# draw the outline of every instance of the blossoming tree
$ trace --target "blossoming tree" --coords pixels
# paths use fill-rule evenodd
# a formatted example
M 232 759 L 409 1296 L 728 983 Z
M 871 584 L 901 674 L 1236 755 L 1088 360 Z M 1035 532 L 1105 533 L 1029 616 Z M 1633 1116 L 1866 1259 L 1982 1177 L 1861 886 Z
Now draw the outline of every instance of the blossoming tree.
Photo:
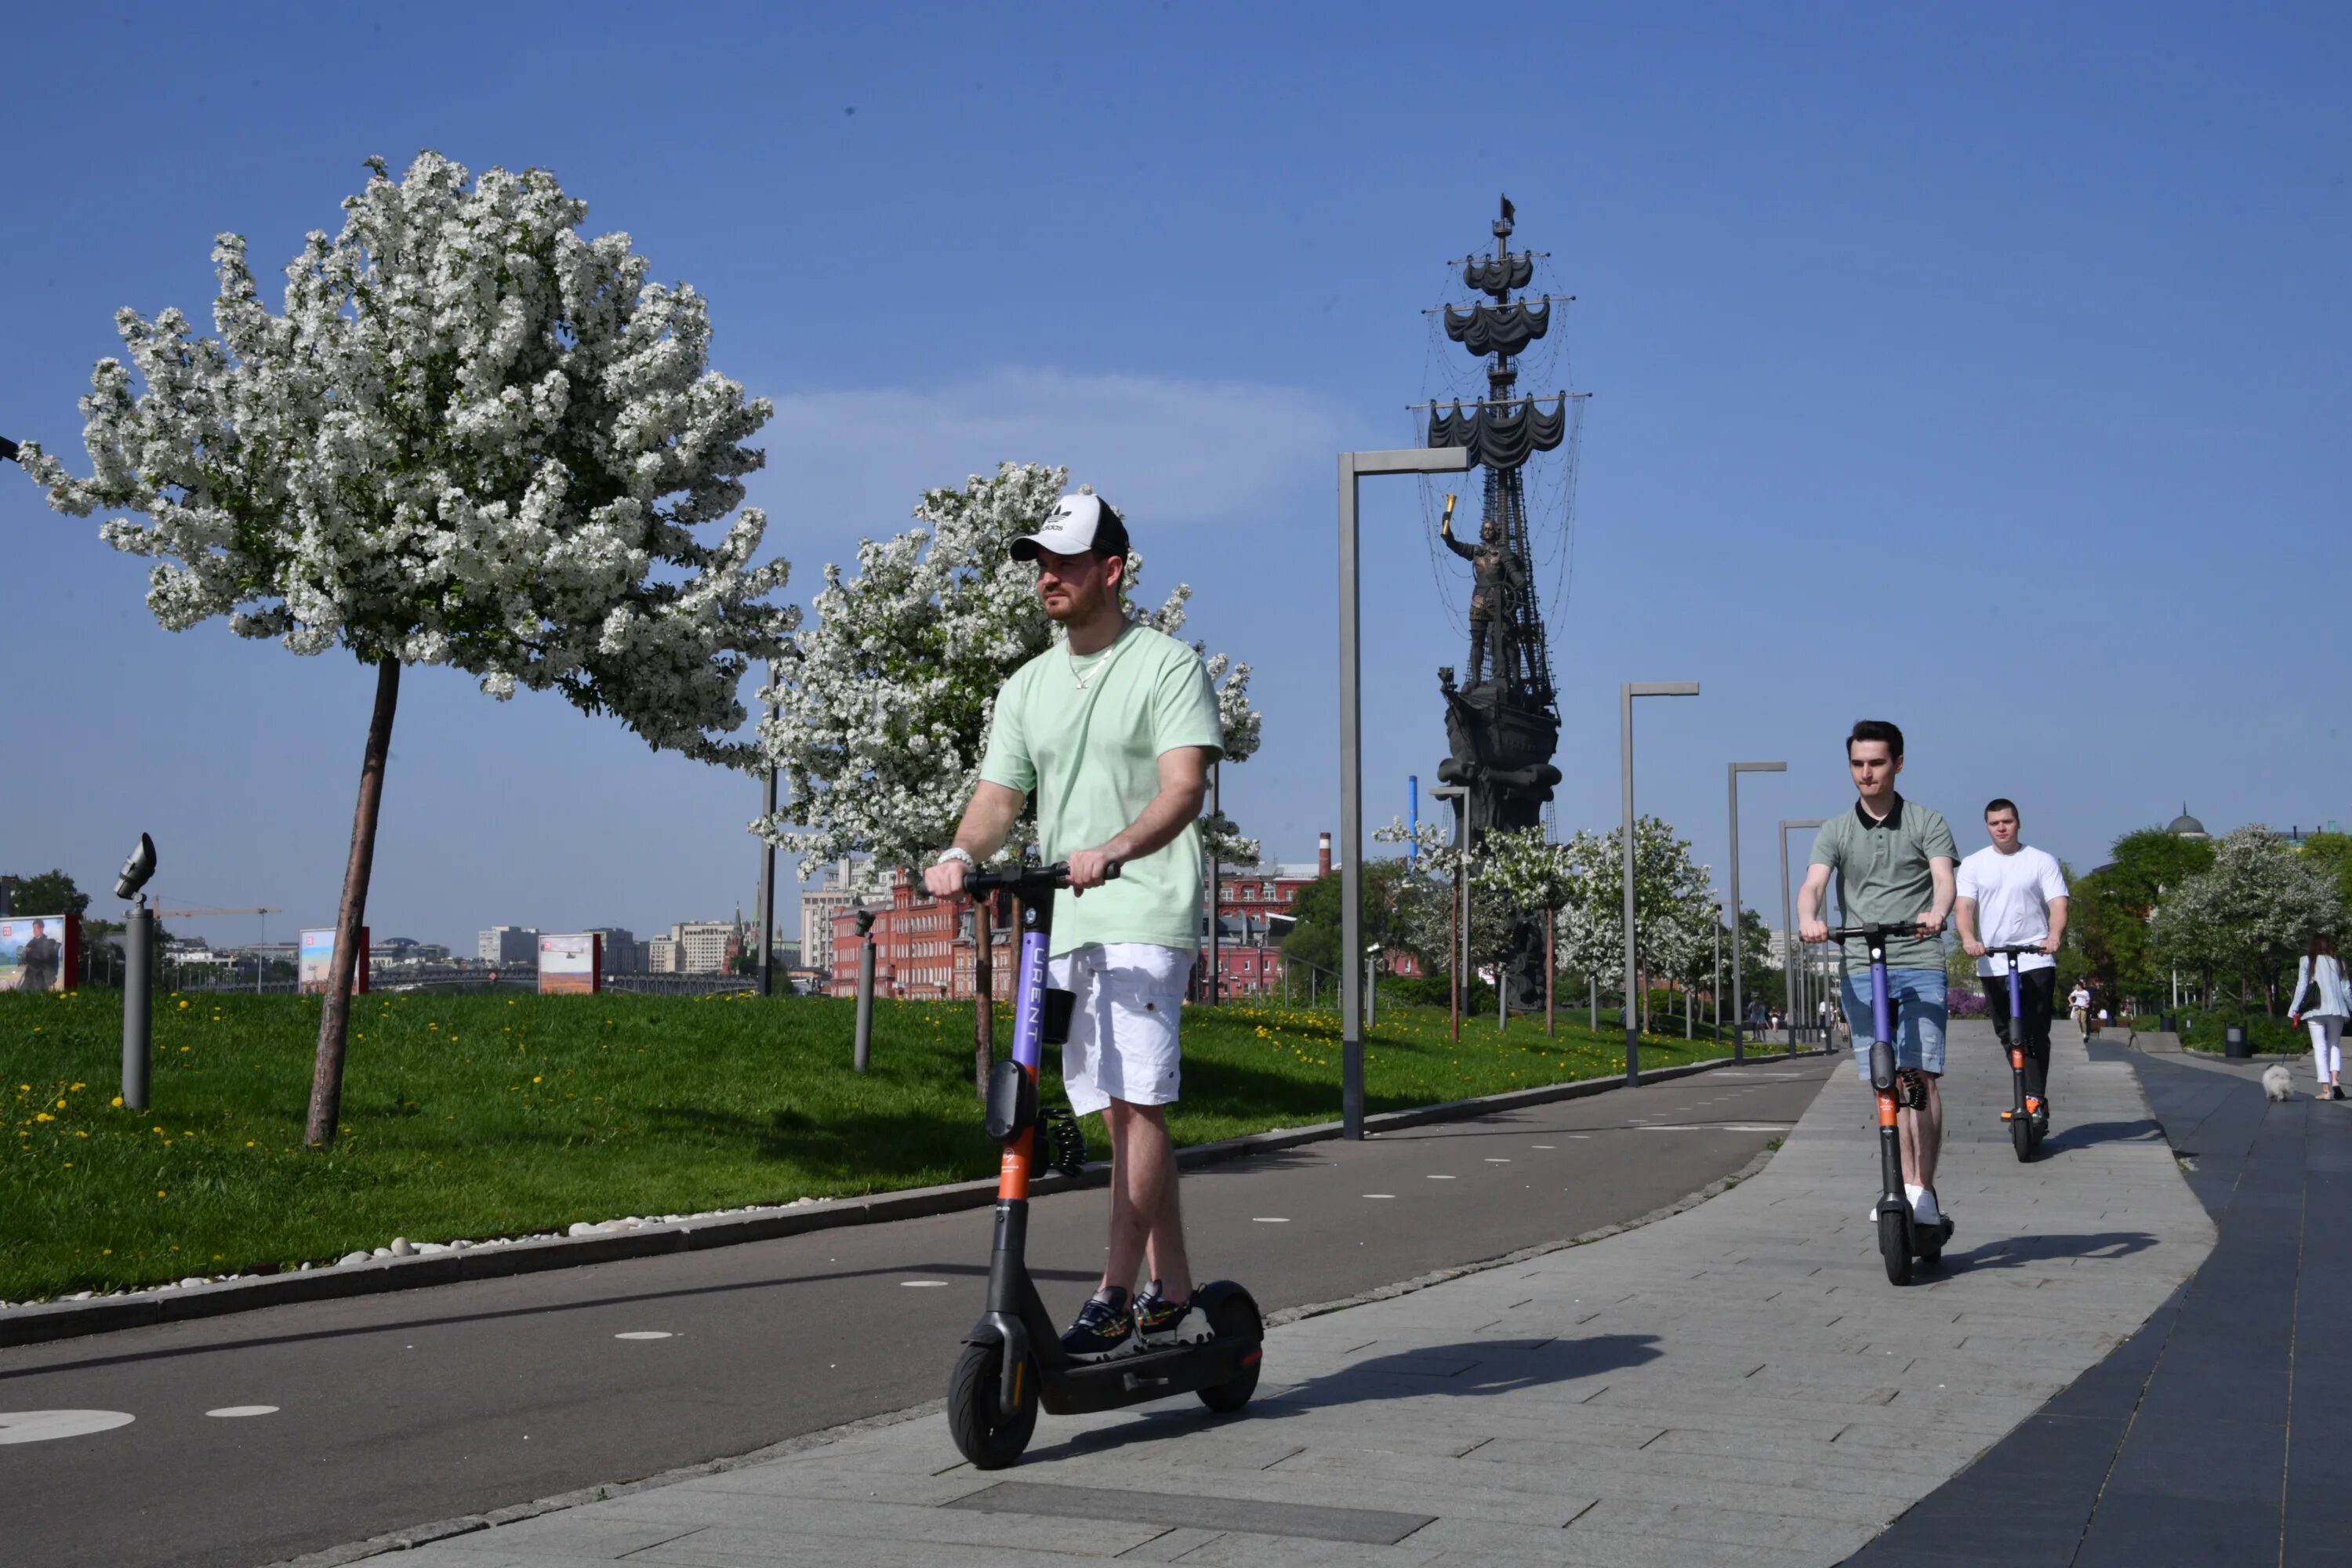
M 469 171 L 428 152 L 396 180 L 378 160 L 335 237 L 314 231 L 287 270 L 282 315 L 264 306 L 240 236 L 217 239 L 216 340 L 195 336 L 182 312 L 116 318 L 131 362 L 101 360 L 81 406 L 93 474 L 83 479 L 28 442 L 20 459 L 62 512 L 124 510 L 100 534 L 115 549 L 152 559 L 148 606 L 173 631 L 224 616 L 238 636 L 278 638 L 298 655 L 344 647 L 377 675 L 329 988 L 321 1012 L 306 1142 L 320 1147 L 337 1132 L 347 1018 L 402 667 L 451 664 L 502 700 L 520 687 L 555 690 L 585 712 L 610 712 L 654 746 L 740 766 L 751 759 L 737 690 L 750 659 L 782 651 L 796 613 L 767 598 L 785 583 L 784 564 L 752 565 L 765 525 L 758 510 L 735 511 L 763 454 L 746 446 L 772 408 L 709 369 L 706 302 L 691 288 L 653 284 L 627 234 L 582 237 L 587 208 L 544 172 Z M 695 531 L 733 514 L 720 539 L 705 544 Z
M 814 865 L 862 853 L 884 868 L 920 863 L 950 841 L 983 757 L 995 695 L 1007 677 L 1061 635 L 1037 601 L 1034 566 L 1009 559 L 1010 541 L 1034 530 L 1064 490 L 1066 468 L 1006 462 L 993 477 L 973 476 L 962 489 L 929 490 L 913 514 L 920 526 L 860 547 L 854 578 L 831 563 L 782 686 L 761 695 L 775 710 L 760 727 L 761 742 L 786 793 L 777 814 L 752 826 L 782 848 L 801 855 L 803 877 Z M 1221 654 L 1205 658 L 1217 694 L 1227 762 L 1244 762 L 1258 747 L 1262 716 L 1248 704 L 1249 668 Z M 1209 822 L 1209 847 L 1229 862 L 1255 863 L 1259 848 L 1223 821 Z M 1191 589 L 1180 584 L 1157 609 L 1138 612 L 1139 620 L 1171 636 L 1181 632 Z M 1034 840 L 1027 817 L 1014 827 L 1014 847 Z M 1127 583 L 1140 576 L 1141 557 L 1130 553 Z

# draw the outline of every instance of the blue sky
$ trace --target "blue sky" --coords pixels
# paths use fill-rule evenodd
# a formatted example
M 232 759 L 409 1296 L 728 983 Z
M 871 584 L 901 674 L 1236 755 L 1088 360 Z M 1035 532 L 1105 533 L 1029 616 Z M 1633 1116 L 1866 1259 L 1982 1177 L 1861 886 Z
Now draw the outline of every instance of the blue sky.
M 1265 748 L 1226 779 L 1228 809 L 1287 858 L 1336 822 L 1333 452 L 1413 440 L 1407 405 L 1441 386 L 1422 309 L 1462 294 L 1444 260 L 1482 247 L 1499 191 L 1570 307 L 1552 378 L 1590 391 L 1571 585 L 1549 611 L 1563 706 L 1561 830 L 1615 820 L 1619 681 L 1699 679 L 1703 698 L 1643 705 L 1640 796 L 1723 866 L 1725 761 L 1786 757 L 1790 774 L 1747 784 L 1749 901 L 1775 905 L 1771 824 L 1845 804 L 1838 739 L 1854 717 L 1894 717 L 1910 735 L 1909 794 L 1943 808 L 1970 848 L 1986 796 L 2016 795 L 2031 838 L 2087 867 L 2114 835 L 2190 806 L 2212 826 L 2352 817 L 2343 784 L 2347 210 L 2352 208 L 2352 13 L 2336 6 L 1530 7 L 1475 34 L 1426 5 L 622 8 L 413 5 L 385 23 L 293 6 L 45 8 L 12 21 L 0 134 L 12 174 L 0 213 L 0 432 L 79 457 L 77 398 L 122 305 L 209 316 L 211 235 L 234 228 L 273 267 L 336 217 L 368 154 L 549 167 L 671 278 L 711 297 L 718 366 L 779 405 L 754 492 L 803 594 L 862 537 L 897 531 L 919 490 L 1011 458 L 1064 463 L 1128 509 L 1151 585 L 1194 584 L 1194 634 L 1255 664 Z M 10 649 L 0 866 L 105 882 L 138 830 L 156 835 L 170 902 L 282 906 L 273 933 L 332 915 L 370 689 L 348 655 L 303 659 L 213 626 L 165 634 L 142 606 L 142 569 L 0 471 L 0 637 Z M 404 685 L 370 917 L 375 931 L 464 943 L 484 924 L 663 926 L 752 902 L 757 783 L 676 760 L 545 698 L 495 704 L 455 673 L 422 670 Z M 1463 658 L 1410 480 L 1367 488 L 1370 805 L 1383 819 L 1444 753 L 1433 668 Z M 246 941 L 253 921 L 193 928 Z

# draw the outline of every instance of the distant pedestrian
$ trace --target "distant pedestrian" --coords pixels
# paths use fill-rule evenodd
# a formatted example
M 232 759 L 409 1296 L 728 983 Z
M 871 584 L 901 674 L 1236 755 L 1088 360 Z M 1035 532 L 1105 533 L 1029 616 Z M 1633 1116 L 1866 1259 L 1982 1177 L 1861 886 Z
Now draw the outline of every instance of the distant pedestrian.
M 2072 1018 L 2085 1042 L 2089 1037 L 2089 1007 L 2091 997 L 2087 988 L 2079 982 L 2069 994 L 2068 1004 Z
M 2288 1011 L 2291 1024 L 2306 1027 L 2312 1039 L 2318 1099 L 2338 1100 L 2345 1099 L 2340 1084 L 2341 1041 L 2347 1016 L 2352 1016 L 2352 987 L 2347 986 L 2346 969 L 2331 937 L 2314 936 L 2304 958 L 2299 961 L 2296 986 Z M 2307 1009 L 2304 1005 L 2307 988 L 2313 994 Z

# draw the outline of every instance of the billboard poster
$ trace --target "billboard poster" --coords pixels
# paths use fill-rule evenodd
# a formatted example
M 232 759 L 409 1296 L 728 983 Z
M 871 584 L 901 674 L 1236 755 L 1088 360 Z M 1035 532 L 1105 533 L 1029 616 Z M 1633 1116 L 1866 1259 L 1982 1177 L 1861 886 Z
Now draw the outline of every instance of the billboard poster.
M 79 921 L 73 914 L 13 916 L 0 920 L 0 991 L 66 991 L 75 988 L 79 959 Z
M 538 987 L 539 994 L 593 994 L 602 991 L 601 936 L 594 933 L 541 936 L 539 941 Z
M 336 931 L 333 928 L 302 930 L 299 933 L 298 954 L 298 991 L 303 994 L 323 994 L 329 989 Z M 354 990 L 357 994 L 369 992 L 370 957 L 369 927 L 360 929 L 359 961 L 355 969 Z

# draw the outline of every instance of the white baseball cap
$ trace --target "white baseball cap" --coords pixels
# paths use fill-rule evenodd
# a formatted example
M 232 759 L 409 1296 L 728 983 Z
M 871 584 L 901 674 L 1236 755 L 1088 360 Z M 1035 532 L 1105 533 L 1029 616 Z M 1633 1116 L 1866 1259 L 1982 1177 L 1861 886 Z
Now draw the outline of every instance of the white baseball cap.
M 1013 560 L 1034 560 L 1042 552 L 1072 556 L 1093 551 L 1124 556 L 1130 543 L 1122 520 L 1117 512 L 1088 489 L 1060 498 L 1035 532 L 1014 539 L 1009 549 Z

